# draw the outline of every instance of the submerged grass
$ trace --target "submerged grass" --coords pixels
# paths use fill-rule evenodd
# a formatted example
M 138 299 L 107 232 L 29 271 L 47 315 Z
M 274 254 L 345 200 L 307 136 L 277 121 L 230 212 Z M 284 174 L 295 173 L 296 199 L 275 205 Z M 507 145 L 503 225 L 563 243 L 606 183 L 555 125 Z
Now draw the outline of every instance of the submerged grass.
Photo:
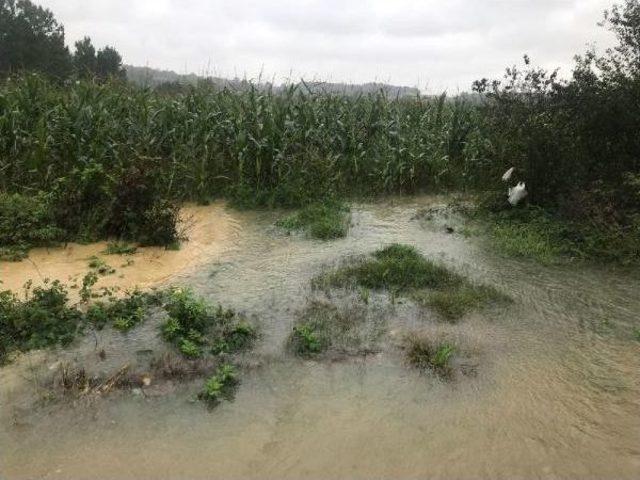
M 137 247 L 126 242 L 122 242 L 116 241 L 118 242 L 109 242 L 106 249 L 103 253 L 107 255 L 132 255 L 136 253 Z
M 312 300 L 300 314 L 289 337 L 289 348 L 296 355 L 303 357 L 312 357 L 330 351 L 337 354 L 354 355 L 366 354 L 374 349 L 376 339 L 383 333 L 381 322 L 369 316 L 366 306 L 360 303 L 339 306 L 326 301 Z
M 325 240 L 345 237 L 348 231 L 349 215 L 349 208 L 342 203 L 334 201 L 326 201 L 322 203 L 314 203 L 306 206 L 297 212 L 277 222 L 278 226 L 288 231 L 304 230 L 310 237 Z
M 440 291 L 416 291 L 410 297 L 420 305 L 429 307 L 436 311 L 443 319 L 450 322 L 454 322 L 461 318 L 468 313 L 475 310 L 479 310 L 489 305 L 499 303 L 505 303 L 509 301 L 509 297 L 491 286 L 479 285 L 467 282 L 457 288 Z
M 423 370 L 430 370 L 443 377 L 450 377 L 453 371 L 451 361 L 457 350 L 454 345 L 445 341 L 436 341 L 423 336 L 413 334 L 405 338 L 404 345 L 406 360 L 410 366 Z
M 471 310 L 480 308 L 492 302 L 508 299 L 505 295 L 490 287 L 473 283 L 464 277 L 442 265 L 425 258 L 413 246 L 393 244 L 374 252 L 371 256 L 352 264 L 348 264 L 316 277 L 312 283 L 315 288 L 326 289 L 340 287 L 358 287 L 368 289 L 386 290 L 392 293 L 409 296 L 422 305 L 431 307 L 445 319 L 451 321 L 458 319 Z

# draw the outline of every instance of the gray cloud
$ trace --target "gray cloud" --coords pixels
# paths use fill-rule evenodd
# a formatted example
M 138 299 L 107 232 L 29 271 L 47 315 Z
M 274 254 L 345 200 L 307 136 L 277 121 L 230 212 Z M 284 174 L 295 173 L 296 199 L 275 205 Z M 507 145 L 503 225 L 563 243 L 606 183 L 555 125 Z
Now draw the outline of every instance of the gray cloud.
M 573 55 L 584 51 L 588 43 L 595 42 L 603 48 L 611 43 L 610 34 L 595 25 L 613 0 L 449 0 L 373 0 L 365 1 L 311 0 L 233 1 L 211 0 L 40 0 L 64 23 L 69 44 L 89 34 L 97 46 L 114 45 L 122 54 L 126 63 L 225 76 L 246 76 L 253 78 L 262 73 L 277 80 L 301 77 L 344 82 L 386 81 L 436 91 L 447 89 L 451 91 L 467 90 L 474 78 L 500 76 L 505 66 L 519 62 L 523 53 L 528 53 L 537 64 L 570 73 Z

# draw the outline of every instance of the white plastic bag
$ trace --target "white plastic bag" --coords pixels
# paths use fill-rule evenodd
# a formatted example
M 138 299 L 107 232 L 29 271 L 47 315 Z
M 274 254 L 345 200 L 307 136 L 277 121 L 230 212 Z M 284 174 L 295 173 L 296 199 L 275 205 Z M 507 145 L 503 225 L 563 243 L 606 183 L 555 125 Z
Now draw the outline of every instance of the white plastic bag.
M 517 205 L 520 201 L 526 197 L 528 193 L 524 182 L 519 182 L 516 186 L 508 189 L 508 199 L 509 203 L 513 206 Z
M 515 167 L 511 167 L 504 173 L 502 177 L 502 181 L 506 182 L 509 181 L 515 169 Z

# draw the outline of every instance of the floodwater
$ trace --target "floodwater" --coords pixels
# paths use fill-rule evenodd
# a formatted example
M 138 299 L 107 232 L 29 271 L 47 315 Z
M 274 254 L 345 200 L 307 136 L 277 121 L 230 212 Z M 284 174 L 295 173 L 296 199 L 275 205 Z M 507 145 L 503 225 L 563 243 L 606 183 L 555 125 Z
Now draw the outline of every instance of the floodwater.
M 256 319 L 263 335 L 256 349 L 243 360 L 241 383 L 234 400 L 209 411 L 193 399 L 202 381 L 183 383 L 166 395 L 135 395 L 123 391 L 90 403 L 33 404 L 26 400 L 52 361 L 62 358 L 108 370 L 135 359 L 142 351 L 160 349 L 155 318 L 128 335 L 105 331 L 63 352 L 32 353 L 3 369 L 0 381 L 0 478 L 316 478 L 564 478 L 640 478 L 640 345 L 632 330 L 640 326 L 640 277 L 632 272 L 603 267 L 544 266 L 497 257 L 484 247 L 481 239 L 446 233 L 439 223 L 415 220 L 416 211 L 439 200 L 431 198 L 412 198 L 354 207 L 350 234 L 344 239 L 326 243 L 283 234 L 273 226 L 277 212 L 228 212 L 235 226 L 234 246 L 168 281 L 190 286 L 206 298 L 237 309 Z M 384 317 L 386 329 L 376 354 L 325 361 L 300 360 L 287 355 L 284 343 L 297 314 L 315 294 L 308 283 L 313 276 L 344 258 L 371 251 L 391 242 L 411 243 L 427 256 L 439 259 L 470 277 L 499 288 L 514 298 L 513 304 L 469 315 L 456 325 L 443 325 L 432 315 L 401 299 L 394 303 L 374 294 L 368 307 Z M 408 369 L 394 339 L 408 330 L 450 335 L 474 366 L 475 375 L 460 375 L 449 381 Z M 106 360 L 97 362 L 95 351 L 103 348 Z
M 62 247 L 33 249 L 26 260 L 19 262 L 0 262 L 0 289 L 20 292 L 26 282 L 31 280 L 35 286 L 40 285 L 46 280 L 58 280 L 68 285 L 81 284 L 83 276 L 90 270 L 88 265 L 90 257 L 97 257 L 115 269 L 115 274 L 100 276 L 95 288 L 110 287 L 118 287 L 123 290 L 136 287 L 145 288 L 164 282 L 201 264 L 212 261 L 236 244 L 238 225 L 226 211 L 222 201 L 209 206 L 201 206 L 189 205 L 182 208 L 180 229 L 185 231 L 190 241 L 183 242 L 179 250 L 169 250 L 159 247 L 138 248 L 137 252 L 131 255 L 106 255 L 107 242 L 99 242 L 85 245 L 70 243 Z

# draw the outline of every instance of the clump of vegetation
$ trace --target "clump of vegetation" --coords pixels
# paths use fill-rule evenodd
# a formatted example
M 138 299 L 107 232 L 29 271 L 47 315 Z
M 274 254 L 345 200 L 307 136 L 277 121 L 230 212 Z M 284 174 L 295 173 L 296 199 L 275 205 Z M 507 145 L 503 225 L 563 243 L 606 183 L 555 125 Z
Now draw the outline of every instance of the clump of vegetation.
M 430 370 L 443 377 L 449 377 L 452 373 L 451 361 L 456 351 L 455 347 L 451 343 L 443 341 L 433 341 L 423 336 L 415 335 L 406 337 L 404 346 L 406 359 L 410 366 L 423 370 Z
M 214 375 L 207 379 L 201 391 L 198 396 L 199 399 L 205 402 L 211 407 L 218 405 L 223 399 L 231 399 L 239 382 L 235 368 L 229 364 L 222 364 L 216 371 Z
M 416 291 L 411 296 L 417 303 L 431 308 L 437 312 L 444 320 L 451 322 L 455 322 L 471 311 L 483 309 L 488 305 L 499 303 L 505 303 L 511 300 L 504 294 L 491 286 L 479 285 L 466 281 L 463 284 L 456 288 L 447 289 L 438 291 Z
M 45 195 L 31 195 L 9 194 L 0 192 L 0 260 L 18 261 L 26 257 L 29 249 L 34 247 L 55 245 L 65 239 L 65 234 L 63 230 L 57 227 L 47 199 Z
M 109 265 L 102 259 L 96 256 L 89 257 L 88 265 L 90 269 L 95 270 L 96 273 L 100 275 L 109 275 L 115 273 L 115 269 Z
M 314 286 L 322 288 L 333 287 L 360 286 L 372 289 L 383 289 L 398 292 L 404 292 L 414 289 L 455 287 L 463 282 L 463 278 L 445 267 L 429 260 L 424 257 L 412 246 L 396 244 L 392 244 L 373 253 L 370 257 L 322 275 L 314 280 Z
M 425 258 L 413 246 L 394 244 L 374 252 L 371 256 L 320 275 L 313 282 L 314 287 L 325 289 L 333 287 L 356 287 L 389 291 L 393 294 L 407 295 L 423 305 L 433 308 L 444 318 L 449 321 L 456 320 L 472 309 L 478 309 L 492 302 L 503 301 L 508 298 L 493 288 L 473 283 L 442 265 Z
M 158 293 L 148 293 L 137 290 L 129 292 L 122 298 L 112 299 L 106 302 L 98 301 L 88 307 L 86 315 L 87 321 L 99 330 L 109 323 L 116 329 L 125 332 L 130 330 L 142 322 L 147 314 L 150 306 L 157 305 L 160 301 Z
M 7 354 L 13 351 L 24 351 L 58 345 L 68 345 L 83 328 L 83 315 L 78 309 L 67 306 L 68 292 L 60 282 L 55 281 L 33 289 L 30 282 L 25 285 L 25 295 L 23 301 L 16 295 L 9 291 L 0 292 L 0 362 L 4 361 Z
M 345 205 L 339 202 L 333 201 L 326 201 L 322 203 L 315 203 L 305 206 L 299 211 L 279 221 L 277 225 L 288 231 L 305 230 L 310 237 L 319 239 L 327 240 L 344 237 L 347 233 L 349 220 L 349 208 Z
M 197 298 L 191 290 L 179 288 L 170 292 L 165 307 L 169 317 L 162 327 L 162 333 L 164 338 L 175 345 L 186 356 L 192 358 L 200 357 L 207 351 L 213 354 L 230 353 L 238 352 L 249 347 L 257 337 L 257 333 L 254 327 L 233 310 L 225 309 L 220 306 L 214 309 L 209 306 L 203 299 Z
M 493 211 L 480 210 L 475 217 L 487 225 L 492 244 L 496 251 L 507 256 L 533 259 L 539 262 L 548 264 L 562 262 L 567 260 L 598 259 L 626 263 L 634 261 L 640 251 L 637 246 L 640 241 L 640 217 L 626 220 L 627 227 L 623 227 L 612 219 L 602 219 L 594 212 L 589 223 L 572 220 L 559 214 L 533 206 L 526 206 L 521 208 Z
M 302 357 L 311 357 L 331 350 L 336 353 L 357 355 L 364 354 L 374 350 L 375 341 L 383 332 L 381 324 L 374 319 L 369 319 L 365 308 L 360 303 L 340 308 L 334 304 L 324 301 L 312 300 L 299 315 L 288 340 L 290 350 L 295 354 Z
M 289 342 L 294 353 L 300 356 L 307 357 L 321 353 L 327 349 L 330 344 L 330 339 L 327 330 L 327 326 L 321 323 L 309 323 L 305 322 L 298 325 L 294 326 Z
M 121 242 L 115 241 L 117 242 L 108 242 L 106 250 L 103 252 L 108 255 L 132 255 L 136 253 L 137 247 L 126 242 Z

